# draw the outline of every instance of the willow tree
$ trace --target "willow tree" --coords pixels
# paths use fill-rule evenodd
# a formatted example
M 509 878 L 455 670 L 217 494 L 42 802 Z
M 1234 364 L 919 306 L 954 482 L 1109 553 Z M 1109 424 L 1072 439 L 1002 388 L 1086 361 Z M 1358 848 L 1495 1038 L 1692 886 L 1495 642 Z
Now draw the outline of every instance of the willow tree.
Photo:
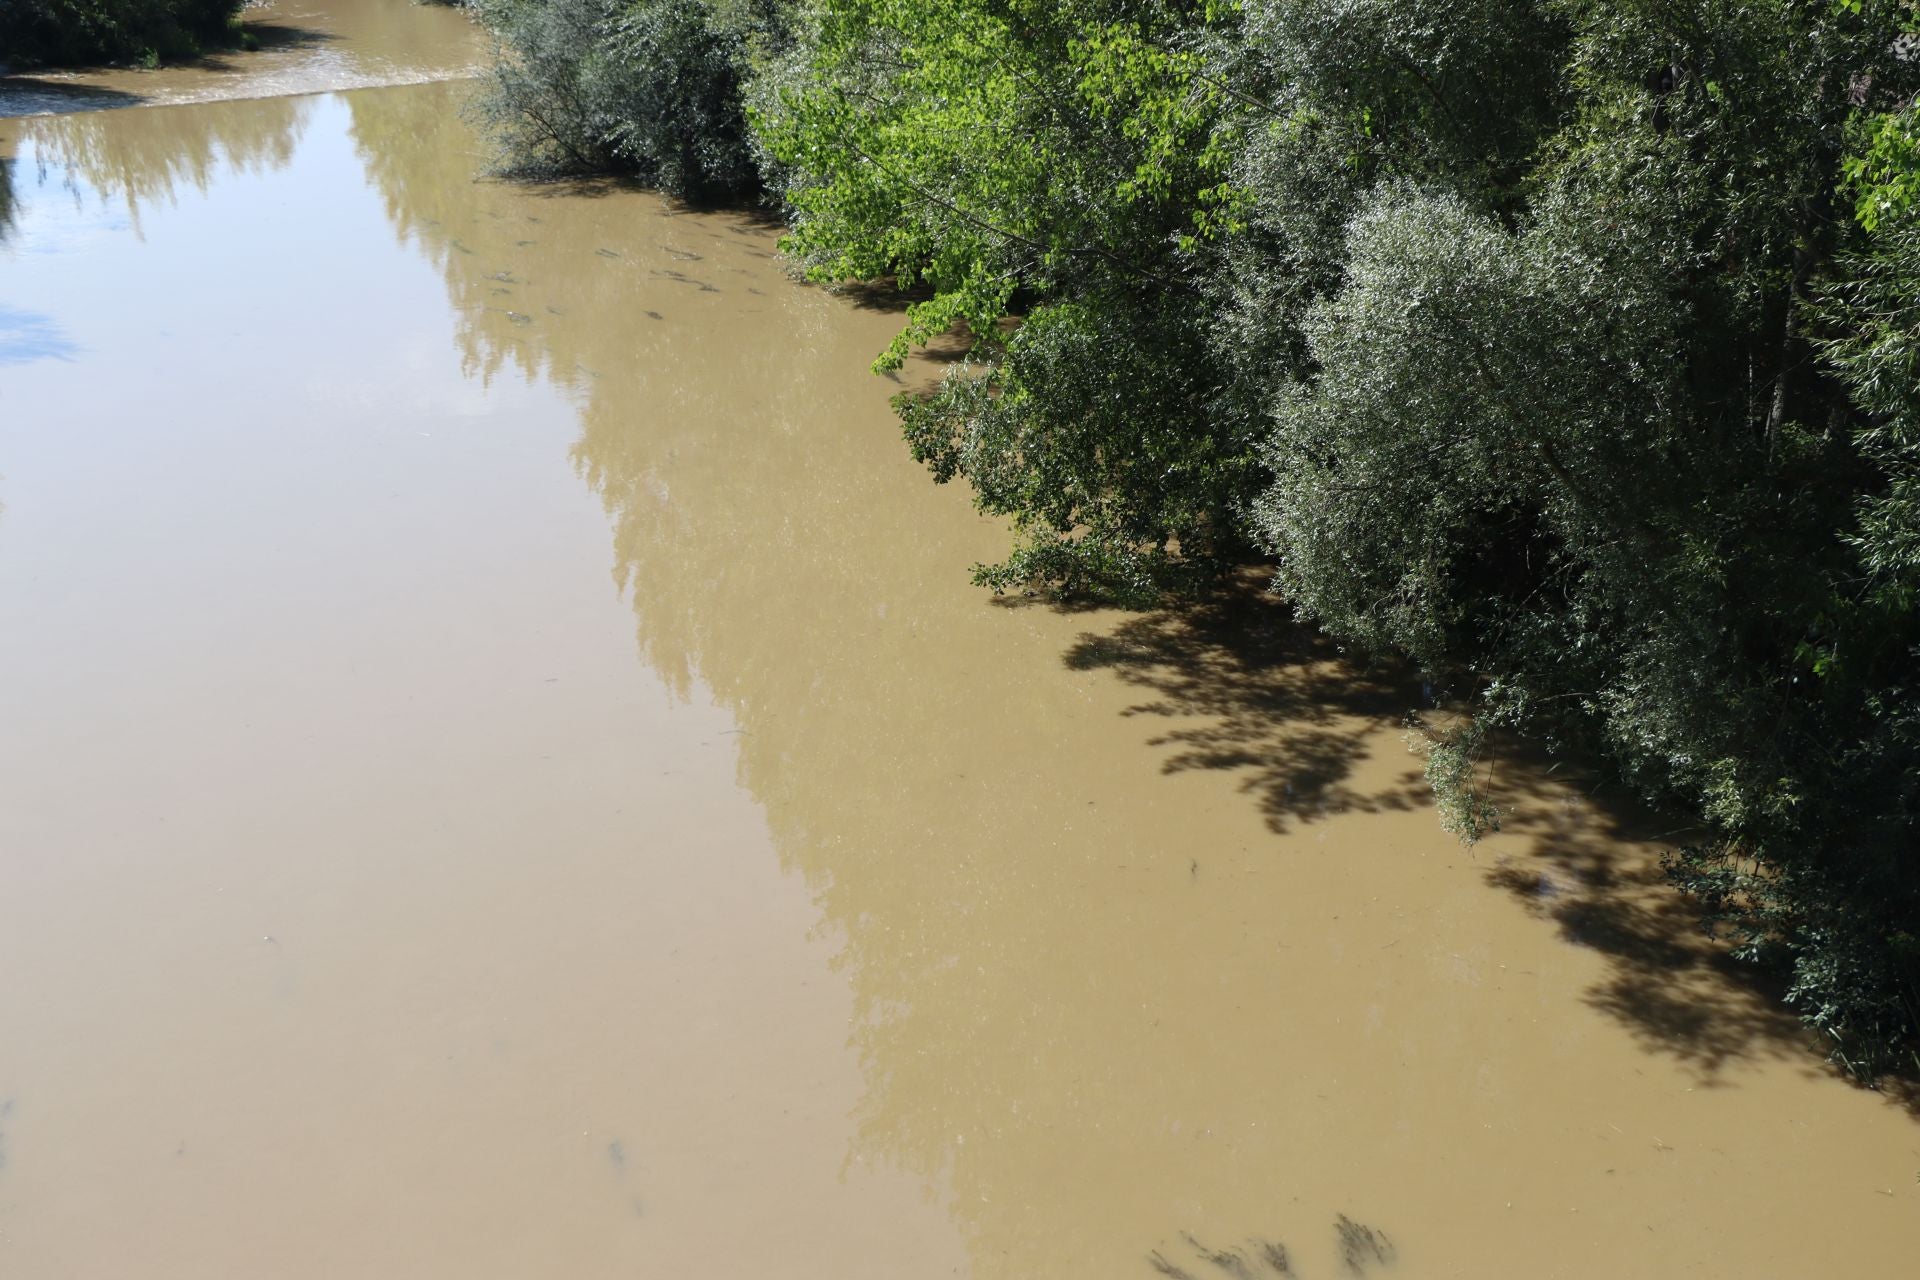
M 1515 168 L 1479 163 L 1414 119 L 1412 138 L 1381 137 L 1385 162 L 1344 226 L 1340 287 L 1314 305 L 1305 330 L 1310 372 L 1276 387 L 1260 520 L 1284 593 L 1331 631 L 1451 676 L 1489 718 L 1598 744 L 1646 794 L 1699 815 L 1714 835 L 1676 860 L 1676 875 L 1737 932 L 1743 954 L 1788 968 L 1793 1000 L 1849 1054 L 1871 1060 L 1914 1029 L 1920 902 L 1915 826 L 1914 644 L 1911 365 L 1913 239 L 1864 230 L 1842 188 L 1865 118 L 1901 109 L 1916 89 L 1916 67 L 1904 54 L 1905 6 L 1761 0 L 1570 0 L 1537 8 L 1566 32 L 1556 120 Z
M 1787 972 L 1793 1000 L 1864 1071 L 1920 1025 L 1920 880 L 1914 823 L 1920 777 L 1920 215 L 1919 66 L 1908 0 L 592 0 L 486 0 L 509 41 L 502 113 L 530 149 L 572 164 L 624 163 L 678 189 L 762 187 L 790 218 L 789 252 L 816 279 L 892 281 L 914 301 L 882 368 L 933 338 L 965 333 L 971 353 L 932 396 L 899 401 L 908 445 L 939 480 L 960 479 L 1018 530 L 1012 556 L 976 572 L 990 586 L 1146 601 L 1259 553 L 1300 615 L 1359 648 L 1410 657 L 1472 705 L 1476 726 L 1507 723 L 1605 760 L 1641 793 L 1697 820 L 1709 836 L 1674 858 L 1674 873 L 1753 957 Z M 1463 757 L 1478 728 L 1432 758 L 1445 809 L 1469 835 L 1487 816 Z

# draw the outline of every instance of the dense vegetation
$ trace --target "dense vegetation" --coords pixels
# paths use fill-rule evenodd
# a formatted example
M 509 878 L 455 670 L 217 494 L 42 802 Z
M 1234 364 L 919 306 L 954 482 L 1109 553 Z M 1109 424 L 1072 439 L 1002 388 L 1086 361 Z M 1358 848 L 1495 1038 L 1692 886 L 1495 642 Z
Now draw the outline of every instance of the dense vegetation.
M 235 43 L 233 26 L 245 0 L 0 0 L 0 63 L 18 66 L 91 64 L 115 62 L 150 62 L 187 57 L 207 49 Z
M 744 97 L 756 61 L 781 46 L 788 26 L 788 8 L 775 0 L 694 0 L 473 0 L 474 7 L 505 48 L 481 109 L 501 140 L 510 168 L 527 176 L 621 168 L 644 176 L 685 199 L 727 199 L 756 194 L 760 188 L 762 159 L 751 136 Z
M 1471 758 L 1489 725 L 1602 754 L 1645 796 L 1697 816 L 1712 836 L 1676 855 L 1671 871 L 1752 958 L 1786 974 L 1790 998 L 1857 1071 L 1879 1070 L 1920 1022 L 1920 111 L 1906 0 L 483 0 L 504 51 L 489 109 L 518 163 L 546 169 L 626 167 L 690 198 L 766 198 L 790 220 L 789 251 L 819 280 L 889 279 L 918 298 L 885 364 L 958 325 L 976 344 L 935 395 L 900 404 L 908 444 L 940 480 L 961 477 L 1020 533 L 1009 560 L 977 571 L 987 585 L 1143 601 L 1195 586 L 1227 564 L 1264 555 L 1299 614 L 1364 652 L 1407 654 L 1473 708 L 1429 760 L 1449 821 L 1469 837 L 1493 815 L 1471 792 Z

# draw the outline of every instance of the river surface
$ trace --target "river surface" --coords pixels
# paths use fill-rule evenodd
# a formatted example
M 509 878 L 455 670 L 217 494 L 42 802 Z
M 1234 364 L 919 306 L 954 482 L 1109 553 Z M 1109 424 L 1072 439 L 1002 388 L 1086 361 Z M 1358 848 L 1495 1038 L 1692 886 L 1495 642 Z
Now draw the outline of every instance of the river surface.
M 1658 828 L 1519 761 L 1501 766 L 1506 830 L 1469 852 L 1439 830 L 1399 720 L 1420 690 L 1349 668 L 1252 592 L 1182 614 L 1075 613 L 995 604 L 965 579 L 1007 536 L 907 460 L 886 397 L 937 372 L 925 361 L 891 383 L 866 371 L 901 317 L 790 280 L 769 225 L 743 214 L 691 214 L 614 183 L 526 188 L 475 179 L 486 155 L 459 121 L 462 82 L 268 98 L 197 90 L 229 69 L 152 73 L 142 94 L 248 98 L 0 120 L 13 204 L 0 229 L 0 1273 L 8 1277 L 737 1277 L 1009 1280 L 1908 1276 L 1920 1251 L 1920 1130 L 1908 1108 L 1835 1079 L 1791 1018 L 1721 965 L 1657 877 Z M 469 55 L 458 15 L 354 1 L 360 35 L 314 48 L 437 74 Z M 438 23 L 448 42 L 414 65 L 376 39 L 413 21 Z

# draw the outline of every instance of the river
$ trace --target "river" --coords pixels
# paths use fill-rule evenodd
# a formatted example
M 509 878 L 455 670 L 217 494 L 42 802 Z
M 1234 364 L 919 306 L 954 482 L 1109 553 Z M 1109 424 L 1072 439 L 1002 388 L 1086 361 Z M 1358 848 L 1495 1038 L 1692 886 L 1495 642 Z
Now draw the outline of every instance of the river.
M 460 112 L 480 45 L 458 13 L 369 0 L 308 1 L 255 19 L 323 33 L 197 68 L 0 82 L 0 150 L 11 202 L 0 224 L 0 1273 L 10 1277 L 973 1277 L 977 1280 L 1906 1275 L 1920 1252 L 1920 1130 L 1909 1107 L 1839 1080 L 1768 994 L 1725 966 L 1658 878 L 1659 824 L 1521 759 L 1501 765 L 1505 830 L 1468 851 L 1440 831 L 1399 721 L 1419 690 L 1349 666 L 1252 591 L 1184 612 L 1135 615 L 994 602 L 966 579 L 1007 537 L 908 460 L 886 399 L 936 375 L 930 358 L 887 381 L 866 371 L 900 314 L 792 281 L 762 218 L 689 212 L 614 182 L 524 188 L 493 180 Z

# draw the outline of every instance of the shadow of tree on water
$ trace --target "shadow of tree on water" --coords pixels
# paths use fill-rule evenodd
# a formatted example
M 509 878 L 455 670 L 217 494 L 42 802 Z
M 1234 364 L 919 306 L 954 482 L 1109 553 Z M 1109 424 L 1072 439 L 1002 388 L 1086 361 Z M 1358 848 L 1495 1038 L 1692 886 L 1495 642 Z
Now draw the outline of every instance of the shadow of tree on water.
M 153 98 L 134 89 L 90 83 L 81 77 L 104 71 L 127 79 L 150 73 L 129 71 L 126 67 L 102 66 L 0 75 L 0 118 L 120 109 L 148 104 Z M 250 49 L 217 49 L 167 64 L 151 73 L 159 75 L 181 68 L 210 73 L 233 74 L 249 70 L 248 59 L 264 53 L 295 53 L 335 43 L 341 38 L 334 33 L 272 20 L 247 23 L 245 29 L 255 46 Z
M 1482 875 L 1487 884 L 1512 896 L 1532 915 L 1555 926 L 1562 941 L 1605 957 L 1606 973 L 1583 994 L 1585 1003 L 1624 1027 L 1646 1053 L 1675 1060 L 1703 1089 L 1734 1085 L 1729 1069 L 1768 1062 L 1810 1077 L 1858 1082 L 1827 1059 L 1828 1048 L 1785 1001 L 1785 982 L 1762 968 L 1733 959 L 1726 941 L 1709 932 L 1695 903 L 1669 882 L 1661 865 L 1662 855 L 1707 833 L 1650 810 L 1598 767 L 1548 759 L 1536 743 L 1508 738 L 1492 744 L 1496 777 L 1490 796 L 1500 811 L 1503 835 L 1517 839 L 1521 851 L 1496 853 Z M 1920 1089 L 1913 1078 L 1885 1077 L 1873 1087 L 1912 1118 L 1920 1119 Z
M 336 43 L 342 38 L 336 33 L 272 19 L 244 23 L 244 32 L 251 45 L 207 49 L 195 55 L 169 62 L 157 70 L 180 67 L 215 73 L 232 73 L 247 70 L 248 58 L 267 53 L 297 53 Z
M 1725 1087 L 1733 1066 L 1769 1062 L 1813 1076 L 1846 1078 L 1784 1000 L 1784 986 L 1766 971 L 1731 959 L 1726 942 L 1707 933 L 1696 905 L 1667 882 L 1660 855 L 1700 834 L 1639 806 L 1603 773 L 1547 757 L 1536 744 L 1509 738 L 1492 743 L 1492 799 L 1500 811 L 1501 836 L 1474 850 L 1487 882 L 1557 929 L 1564 942 L 1604 956 L 1607 970 L 1584 994 L 1586 1003 L 1625 1028 L 1646 1052 L 1678 1061 L 1702 1087 Z M 1173 749 L 1162 765 L 1167 773 L 1204 769 L 1236 773 L 1276 833 L 1321 816 L 1429 807 L 1432 793 L 1416 761 L 1388 784 L 1361 785 L 1359 767 L 1390 731 L 1426 700 L 1420 680 L 1405 668 L 1358 666 L 1249 577 L 1189 607 L 1131 616 L 1102 634 L 1084 633 L 1064 657 L 1070 669 L 1105 669 L 1150 695 L 1123 714 L 1164 717 L 1170 726 L 1152 744 Z M 1914 1079 L 1882 1079 L 1879 1091 L 1920 1119 L 1920 1072 Z
M 1336 646 L 1296 620 L 1289 608 L 1270 595 L 1242 587 L 1222 591 L 1187 608 L 1155 612 L 1127 619 L 1105 634 L 1084 633 L 1064 658 L 1071 670 L 1109 669 L 1125 682 L 1152 695 L 1128 708 L 1125 715 L 1164 717 L 1170 726 L 1151 743 L 1172 749 L 1163 771 L 1219 770 L 1239 774 L 1241 790 L 1254 798 L 1274 832 L 1285 832 L 1292 823 L 1338 813 L 1408 810 L 1424 805 L 1429 791 L 1419 767 L 1396 772 L 1387 786 L 1357 784 L 1356 770 L 1369 756 L 1378 734 L 1418 701 L 1419 685 L 1404 671 L 1346 666 Z
M 1694 903 L 1666 881 L 1659 854 L 1701 834 L 1660 819 L 1590 773 L 1556 769 L 1525 743 L 1503 742 L 1500 746 L 1495 793 L 1505 832 L 1523 841 L 1523 852 L 1499 854 L 1483 874 L 1486 883 L 1511 895 L 1532 915 L 1555 925 L 1562 940 L 1605 956 L 1607 973 L 1584 994 L 1587 1003 L 1625 1027 L 1646 1051 L 1681 1062 L 1701 1088 L 1724 1087 L 1733 1065 L 1766 1061 L 1792 1066 L 1810 1077 L 1843 1074 L 1825 1062 L 1825 1048 L 1784 1001 L 1784 985 L 1764 970 L 1732 960 L 1725 942 L 1709 934 Z
M 145 96 L 127 91 L 67 82 L 26 74 L 0 75 L 0 118 L 13 118 L 37 115 L 109 110 L 139 106 L 150 101 Z
M 254 44 L 251 50 L 210 50 L 191 60 L 186 64 L 213 70 L 229 70 L 235 68 L 234 58 L 244 59 L 248 52 L 302 51 L 337 42 L 342 38 L 336 33 L 300 25 L 275 18 L 246 23 L 245 31 Z

